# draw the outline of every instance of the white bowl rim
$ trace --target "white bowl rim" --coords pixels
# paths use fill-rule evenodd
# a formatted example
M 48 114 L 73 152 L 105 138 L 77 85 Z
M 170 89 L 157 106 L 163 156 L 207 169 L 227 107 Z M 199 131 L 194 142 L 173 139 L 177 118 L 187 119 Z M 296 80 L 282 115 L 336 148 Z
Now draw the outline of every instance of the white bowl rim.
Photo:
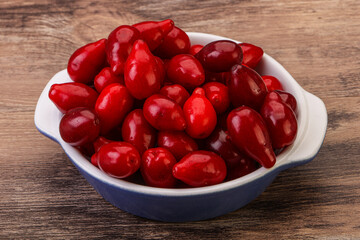
M 294 144 L 290 146 L 283 152 L 277 156 L 277 161 L 274 167 L 267 169 L 262 167 L 251 173 L 237 179 L 210 186 L 191 188 L 169 189 L 171 188 L 159 188 L 142 185 L 115 178 L 109 176 L 93 165 L 77 150 L 62 140 L 58 131 L 58 122 L 56 128 L 46 129 L 43 124 L 45 120 L 40 118 L 41 113 L 47 112 L 50 109 L 44 109 L 44 103 L 49 103 L 48 92 L 52 83 L 63 82 L 67 82 L 71 81 L 67 73 L 66 69 L 59 72 L 50 80 L 41 95 L 37 104 L 35 112 L 35 124 L 40 132 L 59 143 L 74 164 L 93 177 L 105 183 L 124 190 L 142 194 L 162 196 L 181 197 L 209 194 L 230 190 L 252 182 L 269 174 L 273 174 L 279 172 L 283 166 L 291 163 L 290 155 L 295 152 L 297 144 L 301 144 L 301 140 L 304 136 L 307 124 L 308 113 L 304 93 L 306 92 L 285 69 L 282 65 L 264 52 L 263 61 L 267 61 L 273 65 L 287 77 L 287 81 L 289 81 L 296 91 L 295 97 L 296 97 L 300 114 L 299 125 L 299 131 Z M 198 44 L 195 39 L 203 39 L 207 42 L 223 39 L 239 42 L 235 40 L 210 34 L 193 32 L 187 32 L 193 44 Z M 317 152 L 312 154 L 315 156 Z M 51 103 L 55 109 L 56 107 Z M 59 117 L 61 116 L 59 111 Z

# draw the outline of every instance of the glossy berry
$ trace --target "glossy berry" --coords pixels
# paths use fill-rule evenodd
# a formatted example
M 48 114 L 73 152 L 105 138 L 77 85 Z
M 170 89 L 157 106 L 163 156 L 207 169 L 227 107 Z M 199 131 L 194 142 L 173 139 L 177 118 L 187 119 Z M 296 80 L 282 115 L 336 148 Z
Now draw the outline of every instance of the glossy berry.
M 158 130 L 170 130 L 181 131 L 186 128 L 186 124 L 183 111 L 180 105 L 168 98 L 160 94 L 156 94 L 146 99 L 143 108 L 143 113 L 145 118 L 152 126 Z
M 113 83 L 119 83 L 123 85 L 124 85 L 124 80 L 122 75 L 118 76 L 114 75 L 111 71 L 109 67 L 105 67 L 105 68 L 101 70 L 99 74 L 97 75 L 96 76 L 94 80 L 94 86 L 97 91 L 98 92 L 100 93 L 105 87 Z
M 296 112 L 297 106 L 297 102 L 294 96 L 291 94 L 287 92 L 279 90 L 276 90 L 276 91 L 280 96 L 284 103 L 285 103 L 289 106 L 291 107 L 294 112 L 295 114 Z
M 121 75 L 124 73 L 124 69 L 125 63 L 131 51 L 133 44 L 136 40 L 140 38 L 140 32 L 135 28 L 131 26 L 123 25 L 113 30 L 109 35 L 106 44 L 106 49 L 107 59 L 111 70 L 114 75 Z
M 190 95 L 188 92 L 182 85 L 178 84 L 174 84 L 172 85 L 167 85 L 162 88 L 161 87 L 160 94 L 161 94 L 171 99 L 177 103 L 182 107 L 186 101 L 190 96 Z
M 113 83 L 105 88 L 100 94 L 96 102 L 95 110 L 100 119 L 101 123 L 101 134 L 107 134 L 111 130 L 120 124 L 128 112 L 132 109 L 133 103 L 133 99 L 126 87 L 118 83 Z
M 102 136 L 99 136 L 93 143 L 93 145 L 95 152 L 98 152 L 102 146 L 111 142 L 113 142 L 113 141 L 106 138 Z
M 161 70 L 158 65 L 159 64 L 155 57 L 151 53 L 145 42 L 141 40 L 137 40 L 134 44 L 130 54 L 125 64 L 124 75 L 125 84 L 127 88 L 133 97 L 137 99 L 144 99 L 156 93 L 160 90 L 163 74 Z
M 100 131 L 100 122 L 93 110 L 86 108 L 75 108 L 68 111 L 62 118 L 60 122 L 59 131 L 60 129 L 60 134 L 63 140 L 68 143 L 72 146 L 82 146 L 89 143 L 93 142 L 99 135 Z
M 205 96 L 205 91 L 200 88 L 196 88 L 190 98 L 184 103 L 183 109 L 187 126 L 186 129 L 186 133 L 193 138 L 202 139 L 208 137 L 214 129 L 216 125 L 217 121 L 217 117 L 214 108 L 209 100 Z
M 285 103 L 277 92 L 270 92 L 265 99 L 265 101 L 261 109 L 261 114 L 266 124 L 267 128 L 269 132 L 273 147 L 279 149 L 289 145 L 293 143 L 297 134 L 297 122 L 296 117 L 292 109 Z
M 259 47 L 255 45 L 247 43 L 240 43 L 239 45 L 241 48 L 243 53 L 243 57 L 242 64 L 247 66 L 251 68 L 255 68 L 258 64 L 262 58 L 264 52 L 263 52 L 262 48 Z
M 256 110 L 260 109 L 262 105 L 267 93 L 267 89 L 260 75 L 252 69 L 242 65 L 236 65 L 232 68 L 228 86 L 229 90 L 229 94 L 231 102 L 235 107 L 241 106 L 243 105 L 248 106 Z
M 227 168 L 227 175 L 226 180 L 232 180 L 238 178 L 254 171 L 257 169 L 256 162 L 252 159 L 241 153 L 239 151 L 231 141 L 230 137 L 227 132 L 220 128 L 217 128 L 211 135 L 206 142 L 207 149 L 217 154 L 222 157 L 225 161 Z
M 217 82 L 210 82 L 203 85 L 203 89 L 205 90 L 205 94 L 206 98 L 210 101 L 214 108 L 217 114 L 221 114 L 225 112 L 229 107 L 230 106 L 230 102 L 228 90 L 228 87 L 221 83 Z
M 272 148 L 270 137 L 267 129 L 265 123 L 259 113 L 248 107 L 244 106 L 233 110 L 229 114 L 227 120 L 227 124 L 228 130 L 231 140 L 234 144 L 239 150 L 258 162 L 266 168 L 271 168 L 276 163 L 276 158 Z
M 267 88 L 268 92 L 270 92 L 276 90 L 284 90 L 282 85 L 279 80 L 275 77 L 274 76 L 264 75 L 262 78 Z
M 232 41 L 226 40 L 218 40 L 220 41 L 215 41 L 208 44 L 203 47 L 195 56 L 201 63 L 205 70 L 212 72 L 225 72 L 229 71 L 235 64 L 241 64 L 243 56 L 242 51 L 239 45 Z
M 205 82 L 219 82 L 224 84 L 227 85 L 228 80 L 229 76 L 229 72 L 213 72 L 205 71 Z
M 194 139 L 188 136 L 185 132 L 179 131 L 161 131 L 158 133 L 157 144 L 158 146 L 166 149 L 170 151 L 177 160 L 179 160 L 187 154 L 194 151 L 198 150 L 198 146 Z
M 141 35 L 141 39 L 143 39 L 146 43 L 151 51 L 155 50 L 158 46 L 163 43 L 164 39 L 168 33 L 172 30 L 174 26 L 174 22 L 170 19 L 165 19 L 167 20 L 159 21 L 160 22 L 152 21 L 147 21 L 138 23 L 133 25 L 133 27 L 137 28 L 139 31 Z
M 193 56 L 188 54 L 180 54 L 172 58 L 168 64 L 167 71 L 167 76 L 170 81 L 181 85 L 187 89 L 191 90 L 200 85 L 204 83 L 205 79 L 205 73 L 203 68 L 199 61 Z
M 225 179 L 227 173 L 225 161 L 221 157 L 216 154 L 212 152 L 201 150 L 203 151 L 195 151 L 188 154 L 184 157 L 178 163 L 174 165 L 173 170 L 173 176 L 191 186 L 195 187 L 199 187 L 212 185 L 220 183 Z
M 167 188 L 171 188 L 175 187 L 177 181 L 172 174 L 173 167 L 177 162 L 171 152 L 163 148 L 160 147 L 156 148 L 152 148 L 147 150 L 142 156 L 142 160 L 140 170 L 146 184 L 150 186 L 156 187 Z
M 111 176 L 117 178 L 125 178 L 131 175 L 136 172 L 139 168 L 141 163 L 141 158 L 137 150 L 132 144 L 124 142 L 112 142 L 101 147 L 101 148 L 97 154 L 97 160 L 99 168 L 106 173 Z
M 156 47 L 155 53 L 156 55 L 162 57 L 160 58 L 170 59 L 175 56 L 181 54 L 185 54 L 189 53 L 190 45 L 190 40 L 188 36 L 184 31 L 179 28 L 175 26 L 174 27 L 164 38 L 163 41 L 157 49 Z
M 105 47 L 106 39 L 102 39 L 95 42 L 86 45 L 76 50 L 71 56 L 68 62 L 67 70 L 70 77 L 74 82 L 84 83 L 85 84 L 89 84 L 93 81 L 95 77 L 106 64 L 106 58 Z
M 69 110 L 78 107 L 86 107 L 92 109 L 94 108 L 96 101 L 98 97 L 98 93 L 93 89 L 86 85 L 81 83 L 69 82 L 70 83 L 54 84 L 52 85 L 49 91 L 49 97 L 50 99 L 62 113 L 66 113 Z
M 147 149 L 154 147 L 156 142 L 156 131 L 146 120 L 143 115 L 143 111 L 140 109 L 135 109 L 127 115 L 123 122 L 122 127 L 122 136 L 123 140 L 132 144 L 136 147 L 141 156 Z
M 196 44 L 198 45 L 192 45 L 190 48 L 189 52 L 190 54 L 195 56 L 203 47 L 203 45 Z

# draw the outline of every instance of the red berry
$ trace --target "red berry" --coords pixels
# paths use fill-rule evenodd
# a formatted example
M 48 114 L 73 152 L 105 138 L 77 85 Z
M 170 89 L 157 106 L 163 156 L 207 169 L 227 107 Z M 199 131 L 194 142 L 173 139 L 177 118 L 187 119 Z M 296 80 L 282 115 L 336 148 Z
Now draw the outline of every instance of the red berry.
M 181 54 L 185 54 L 189 53 L 190 45 L 190 40 L 188 36 L 184 31 L 179 28 L 175 26 L 174 27 L 166 36 L 165 36 L 163 41 L 157 49 L 156 47 L 155 53 L 156 55 L 161 57 L 162 58 L 170 59 L 175 56 Z
M 172 85 L 167 85 L 163 87 L 160 91 L 160 95 L 161 94 L 171 99 L 177 103 L 182 107 L 186 101 L 190 96 L 190 95 L 188 92 L 182 85 L 178 84 L 174 84 Z
M 123 85 L 124 85 L 124 81 L 123 76 L 117 76 L 112 73 L 109 67 L 105 67 L 107 68 L 102 69 L 100 73 L 95 77 L 94 82 L 95 89 L 100 93 L 105 87 L 113 83 L 119 83 Z
M 94 89 L 82 83 L 68 82 L 70 83 L 56 84 L 52 85 L 49 91 L 49 97 L 50 99 L 62 113 L 66 113 L 69 110 L 78 107 L 86 107 L 92 109 L 94 108 L 96 101 L 98 97 L 98 93 Z
M 186 128 L 186 124 L 183 111 L 180 105 L 168 98 L 164 96 L 159 94 L 155 94 L 148 98 L 146 100 L 143 107 L 143 113 L 145 118 L 152 126 L 158 130 L 170 130 L 181 131 Z
M 125 64 L 124 74 L 124 78 L 125 84 L 127 88 L 133 97 L 137 99 L 144 99 L 158 92 L 161 86 L 163 74 L 162 70 L 159 66 L 159 62 L 151 53 L 145 42 L 141 40 L 137 40 L 134 44 L 130 54 Z
M 266 86 L 262 79 L 260 75 L 252 69 L 241 65 L 235 65 L 232 69 L 231 74 L 228 85 L 231 102 L 235 107 L 241 106 L 243 105 L 248 106 L 256 110 L 260 109 L 266 96 L 267 92 Z
M 187 134 L 193 138 L 202 139 L 208 137 L 214 129 L 216 125 L 217 119 L 216 113 L 210 101 L 205 97 L 205 93 L 203 89 L 197 88 L 190 97 L 184 104 L 183 109 L 187 126 L 186 129 Z
M 140 32 L 135 28 L 131 26 L 123 25 L 113 30 L 109 35 L 106 44 L 106 51 L 108 63 L 110 64 L 112 73 L 115 75 L 120 75 L 124 73 L 124 69 L 125 63 L 131 51 L 133 45 L 136 40 L 140 38 Z
M 194 56 L 187 54 L 180 54 L 172 58 L 168 64 L 167 71 L 167 76 L 170 81 L 181 85 L 187 89 L 191 90 L 200 85 L 204 83 L 205 79 L 205 74 L 202 66 L 198 60 Z
M 113 142 L 102 146 L 97 155 L 98 160 L 97 160 L 99 168 L 106 173 L 111 176 L 117 178 L 124 178 L 129 176 L 136 172 L 140 168 L 141 158 L 136 148 L 132 144 L 124 142 Z
M 63 140 L 73 146 L 82 146 L 89 143 L 93 142 L 99 135 L 100 129 L 100 122 L 93 110 L 86 108 L 75 108 L 68 111 L 62 118 L 60 122 L 60 134 Z
M 241 64 L 243 56 L 242 51 L 239 45 L 232 41 L 226 40 L 218 40 L 220 41 L 215 41 L 208 44 L 203 47 L 195 56 L 206 70 L 212 72 L 225 72 L 229 71 L 235 64 Z
M 101 133 L 106 134 L 112 129 L 119 125 L 122 121 L 128 112 L 132 109 L 133 103 L 133 99 L 126 88 L 126 87 L 118 83 L 113 83 L 105 88 L 101 93 L 96 102 L 95 110 L 99 117 L 101 122 Z
M 243 57 L 242 64 L 247 66 L 251 68 L 255 68 L 262 58 L 264 52 L 263 52 L 262 48 L 259 47 L 252 44 L 246 43 L 240 43 L 239 45 L 241 48 L 243 53 Z
M 105 47 L 106 39 L 102 39 L 93 43 L 90 43 L 76 50 L 71 56 L 68 62 L 67 70 L 70 77 L 74 82 L 84 83 L 85 84 L 89 84 L 93 81 L 95 77 L 106 64 L 106 58 Z
M 225 112 L 228 108 L 230 104 L 229 94 L 228 91 L 228 87 L 221 83 L 217 82 L 209 82 L 204 85 L 203 88 L 205 91 L 206 98 L 210 101 L 214 108 L 217 114 L 221 114 Z
M 275 164 L 276 158 L 272 148 L 270 137 L 268 131 L 264 122 L 262 118 L 258 112 L 248 107 L 244 106 L 233 110 L 228 116 L 227 121 L 227 125 L 229 134 L 233 143 L 238 149 L 258 162 L 266 168 L 270 168 Z
M 156 142 L 156 131 L 146 120 L 143 115 L 143 111 L 140 109 L 135 109 L 126 116 L 122 125 L 122 136 L 123 140 L 132 144 L 136 147 L 141 156 L 147 149 L 154 147 Z
M 266 97 L 263 105 L 261 109 L 261 114 L 266 124 L 272 143 L 272 147 L 279 149 L 289 145 L 293 143 L 297 134 L 297 122 L 296 117 L 293 111 L 282 99 L 278 93 L 274 91 L 269 93 Z
M 172 174 L 173 167 L 177 162 L 173 155 L 167 150 L 163 148 L 159 147 L 157 148 L 153 148 L 146 150 L 142 157 L 141 168 L 140 167 L 141 172 L 146 184 L 150 186 L 156 187 L 167 188 L 171 188 L 175 187 L 176 181 Z
M 272 76 L 267 75 L 263 75 L 262 78 L 267 88 L 268 92 L 270 92 L 276 90 L 284 90 L 281 83 L 280 82 L 277 78 Z
M 177 160 L 179 160 L 187 154 L 196 150 L 198 150 L 198 146 L 196 142 L 190 137 L 185 133 L 181 131 L 160 131 L 158 134 L 158 138 L 157 143 L 159 147 L 162 147 L 170 151 L 174 156 Z
M 173 168 L 173 176 L 191 186 L 195 187 L 199 187 L 217 184 L 222 182 L 225 178 L 227 172 L 225 163 L 223 159 L 215 153 L 207 151 L 195 151 L 188 154 L 180 160 L 180 162 L 176 163 Z

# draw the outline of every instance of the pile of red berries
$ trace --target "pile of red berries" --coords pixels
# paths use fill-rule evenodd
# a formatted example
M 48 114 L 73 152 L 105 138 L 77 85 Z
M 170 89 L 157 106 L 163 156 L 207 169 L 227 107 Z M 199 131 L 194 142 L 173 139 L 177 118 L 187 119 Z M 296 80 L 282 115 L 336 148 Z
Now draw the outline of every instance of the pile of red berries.
M 124 25 L 117 27 L 107 38 L 86 45 L 76 50 L 69 59 L 67 70 L 73 82 L 52 85 L 48 96 L 63 114 L 60 124 L 60 134 L 64 141 L 77 148 L 105 173 L 117 178 L 127 178 L 139 170 L 145 183 L 151 186 L 169 188 L 180 186 L 197 187 L 216 184 L 240 177 L 253 171 L 260 165 L 270 169 L 276 162 L 275 153 L 293 143 L 297 133 L 296 100 L 291 94 L 284 91 L 279 81 L 273 76 L 260 76 L 254 69 L 263 56 L 263 50 L 255 45 L 224 40 L 212 42 L 204 46 L 198 45 L 191 46 L 188 35 L 173 24 L 172 19 L 158 22 L 150 21 L 138 23 L 132 26 Z

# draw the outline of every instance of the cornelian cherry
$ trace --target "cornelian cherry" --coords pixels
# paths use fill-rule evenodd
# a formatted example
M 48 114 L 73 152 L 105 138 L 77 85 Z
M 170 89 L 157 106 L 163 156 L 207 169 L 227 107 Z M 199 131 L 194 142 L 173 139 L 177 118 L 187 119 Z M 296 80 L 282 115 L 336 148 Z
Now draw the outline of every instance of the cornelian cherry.
M 125 178 L 131 175 L 136 172 L 139 168 L 141 163 L 141 158 L 138 151 L 136 149 L 132 144 L 124 142 L 111 142 L 101 147 L 97 154 L 96 153 L 97 161 L 98 165 L 100 169 L 109 175 L 116 178 Z
M 276 90 L 284 90 L 282 85 L 279 80 L 275 77 L 274 76 L 264 75 L 262 78 L 267 88 L 268 92 L 270 92 Z
M 100 122 L 93 110 L 86 108 L 80 107 L 82 108 L 75 108 L 68 111 L 62 118 L 59 126 L 60 130 L 60 134 L 63 140 L 68 143 L 72 146 L 82 146 L 86 144 L 91 143 L 99 136 L 100 130 Z
M 152 148 L 145 151 L 142 157 L 142 160 L 140 170 L 146 184 L 153 187 L 170 188 L 175 187 L 177 181 L 172 174 L 173 167 L 177 162 L 171 152 L 163 148 L 160 147 L 156 148 Z
M 225 162 L 221 157 L 216 154 L 212 152 L 201 150 L 203 151 L 195 151 L 188 154 L 180 160 L 180 162 L 176 163 L 173 168 L 173 176 L 191 186 L 195 187 L 199 187 L 217 184 L 222 182 L 225 179 L 227 171 Z
M 213 106 L 217 114 L 221 114 L 225 112 L 228 108 L 230 104 L 230 101 L 228 91 L 228 87 L 221 83 L 217 82 L 209 82 L 204 85 L 203 88 L 205 91 L 205 95 L 209 100 Z
M 186 124 L 183 111 L 180 105 L 165 96 L 159 94 L 155 94 L 148 98 L 146 100 L 143 107 L 143 113 L 145 118 L 152 126 L 158 130 L 170 130 L 181 131 L 186 128 Z

